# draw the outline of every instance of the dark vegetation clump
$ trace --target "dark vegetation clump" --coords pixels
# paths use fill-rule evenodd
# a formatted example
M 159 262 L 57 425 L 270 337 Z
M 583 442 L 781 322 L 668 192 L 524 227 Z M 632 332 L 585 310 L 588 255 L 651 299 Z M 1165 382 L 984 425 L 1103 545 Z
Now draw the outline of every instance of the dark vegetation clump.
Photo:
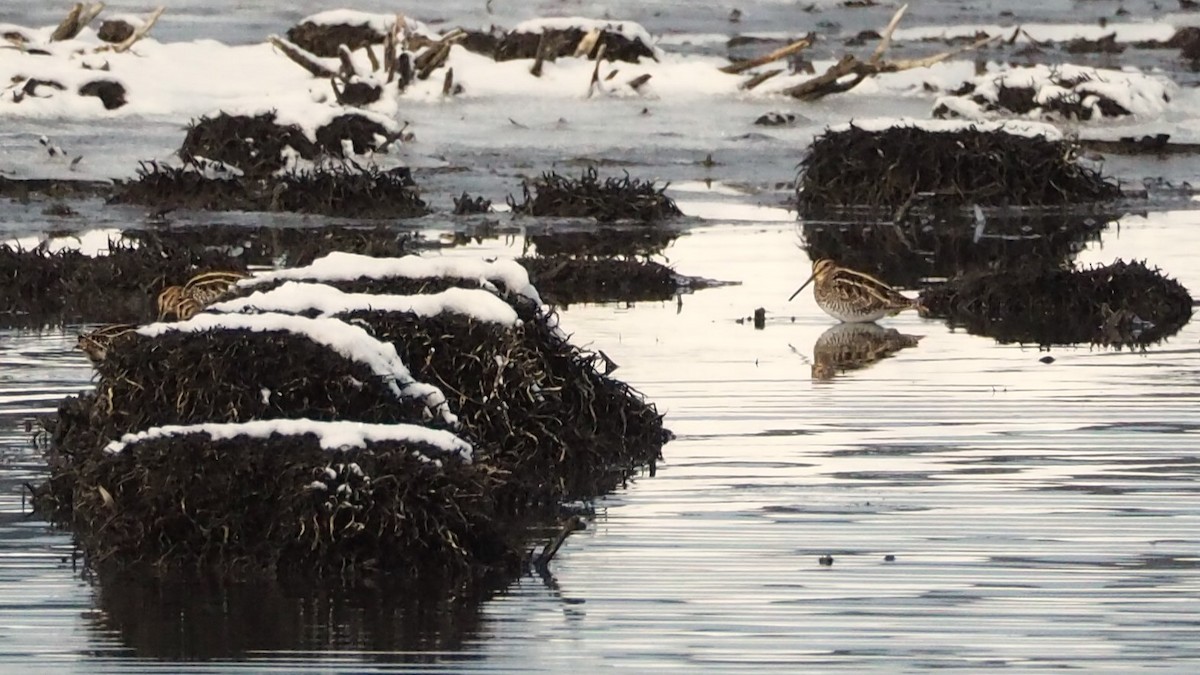
M 57 523 L 72 527 L 90 560 L 124 566 L 150 565 L 163 572 L 200 567 L 226 575 L 280 574 L 300 567 L 319 575 L 372 574 L 476 574 L 518 569 L 525 556 L 522 537 L 528 522 L 564 502 L 594 497 L 621 484 L 641 466 L 653 467 L 668 437 L 659 414 L 636 391 L 604 374 L 607 360 L 569 345 L 553 318 L 523 296 L 506 295 L 522 322 L 518 328 L 448 313 L 425 317 L 400 312 L 352 311 L 335 317 L 394 347 L 417 381 L 438 385 L 459 422 L 447 421 L 434 400 L 398 396 L 392 380 L 297 333 L 232 329 L 165 333 L 155 338 L 129 332 L 113 338 L 98 368 L 96 391 L 67 399 L 48 425 L 50 478 L 34 491 L 39 511 Z M 365 448 L 321 449 L 311 436 L 210 438 L 207 433 L 130 443 L 123 452 L 106 452 L 107 443 L 129 433 L 163 425 L 279 418 L 415 424 L 449 429 L 475 447 L 470 464 L 415 441 L 372 442 Z M 385 293 L 432 292 L 449 285 L 479 285 L 478 280 L 420 280 L 399 278 L 346 281 L 333 284 L 345 290 Z
M 1039 264 L 1053 268 L 1077 254 L 1088 243 L 1098 240 L 1109 223 L 1117 219 L 1119 214 L 1028 213 L 988 215 L 981 221 L 960 213 L 913 214 L 897 222 L 806 220 L 800 225 L 804 246 L 811 260 L 832 259 L 847 267 L 887 280 L 891 284 L 914 289 L 930 278 L 951 278 L 974 270 L 1003 268 L 1013 264 Z
M 338 165 L 301 170 L 293 170 L 261 180 L 251 180 L 234 177 L 210 178 L 190 168 L 169 166 L 155 162 L 141 163 L 136 181 L 118 183 L 111 202 L 140 204 L 161 209 L 177 209 L 263 211 L 285 211 L 354 218 L 409 218 L 428 214 L 428 208 L 419 195 L 409 169 L 401 167 L 384 171 L 373 167 L 349 167 Z
M 333 58 L 338 56 L 340 46 L 345 45 L 351 52 L 367 46 L 384 44 L 386 36 L 366 24 L 357 25 L 339 24 L 320 24 L 306 21 L 287 29 L 287 39 L 299 47 L 319 57 Z
M 417 295 L 438 293 L 451 288 L 479 289 L 485 286 L 479 279 L 445 276 L 439 277 L 393 277 L 381 279 L 366 277 L 350 280 L 325 280 L 320 283 L 331 286 L 346 293 L 353 293 L 405 295 Z M 274 280 L 234 290 L 233 297 L 244 297 L 256 292 L 267 292 L 285 284 L 288 280 Z
M 493 26 L 491 30 L 466 30 L 463 38 L 458 44 L 468 51 L 495 59 L 498 46 L 504 35 L 503 31 L 498 30 Z
M 655 261 L 614 258 L 585 259 L 556 257 L 527 257 L 520 260 L 529 272 L 531 281 L 541 289 L 544 301 L 560 306 L 583 302 L 646 301 L 659 301 L 671 299 L 680 291 L 683 281 L 671 268 Z
M 754 120 L 754 124 L 760 126 L 776 127 L 793 126 L 797 123 L 798 117 L 795 113 L 782 113 L 773 111 L 764 114 Z
M 487 501 L 489 476 L 455 460 L 443 459 L 440 467 L 416 456 L 439 457 L 437 449 L 410 441 L 368 442 L 364 448 L 322 449 L 313 435 L 218 439 L 202 433 L 132 443 L 124 453 L 92 451 L 83 456 L 53 456 L 52 477 L 38 497 L 47 505 L 72 505 L 58 514 L 64 524 L 73 524 L 79 543 L 94 564 L 108 566 L 158 565 L 160 572 L 188 572 L 216 568 L 231 576 L 273 575 L 277 569 L 304 569 L 317 576 L 339 575 L 345 569 L 401 575 L 418 573 L 417 561 L 450 574 L 468 571 L 467 553 L 482 566 L 513 567 L 515 555 L 510 545 L 489 522 L 494 509 Z M 91 516 L 103 521 L 78 522 Z M 436 523 L 436 534 L 426 530 Z
M 1089 39 L 1081 37 L 1074 38 L 1067 42 L 1064 48 L 1067 53 L 1074 54 L 1119 54 L 1124 52 L 1127 45 L 1117 41 L 1117 36 L 1114 32 L 1096 39 Z
M 990 336 L 1002 342 L 1017 342 L 1043 345 L 1089 343 L 1111 346 L 1143 346 L 1157 342 L 1177 332 L 1192 316 L 1192 298 L 1182 284 L 1139 262 L 1127 263 L 1119 260 L 1110 265 L 1080 270 L 1035 265 L 1014 266 L 998 271 L 976 271 L 921 293 L 921 301 L 929 315 L 950 320 L 974 333 Z
M 76 250 L 49 251 L 43 248 L 24 250 L 0 244 L 0 327 L 25 327 L 84 322 L 137 322 L 156 315 L 155 298 L 163 286 L 182 283 L 199 271 L 210 269 L 245 270 L 245 263 L 218 251 L 163 243 L 153 244 L 147 242 L 135 247 L 111 242 L 102 255 L 88 256 Z
M 223 163 L 241 170 L 247 177 L 258 178 L 266 177 L 284 168 L 287 162 L 285 152 L 289 147 L 302 157 L 313 158 L 317 155 L 315 146 L 298 126 L 277 124 L 275 112 L 264 113 L 254 116 L 230 115 L 223 112 L 211 117 L 203 117 L 189 125 L 186 136 L 179 150 L 179 156 L 186 163 L 194 163 L 201 159 Z
M 581 40 L 587 36 L 587 31 L 574 27 L 565 29 L 546 29 L 539 33 L 509 32 L 499 38 L 495 45 L 493 54 L 496 61 L 504 61 L 518 59 L 534 59 L 541 55 L 548 60 L 575 55 Z M 632 39 L 614 31 L 604 30 L 586 55 L 587 60 L 595 60 L 603 46 L 605 60 L 638 63 L 642 57 L 657 60 L 654 50 L 639 39 Z
M 37 194 L 53 199 L 76 199 L 92 197 L 106 197 L 112 193 L 111 181 L 83 180 L 44 179 L 33 178 L 29 179 L 13 179 L 0 175 L 0 196 L 24 202 L 30 200 Z
M 173 166 L 155 161 L 139 162 L 136 179 L 132 181 L 114 180 L 114 189 L 109 202 L 121 204 L 138 204 L 152 207 L 161 211 L 168 211 L 181 208 L 200 210 L 268 210 L 271 200 L 265 182 L 240 180 L 235 177 L 211 178 L 192 168 Z
M 136 181 L 117 183 L 110 201 L 147 205 L 163 211 L 180 208 L 204 210 L 283 211 L 345 217 L 404 218 L 424 215 L 428 210 L 418 194 L 410 170 L 404 166 L 388 170 L 361 166 L 345 156 L 347 144 L 358 154 L 384 149 L 395 139 L 382 124 L 361 115 L 346 112 L 317 129 L 312 142 L 298 126 L 279 124 L 273 112 L 252 116 L 220 114 L 193 122 L 178 153 L 185 164 L 178 168 L 153 161 L 141 163 Z M 292 154 L 317 162 L 313 169 L 288 168 Z M 342 162 L 321 162 L 331 158 Z
M 1180 48 L 1180 59 L 1190 62 L 1192 70 L 1200 69 L 1200 26 L 1179 27 L 1168 43 L 1170 47 Z
M 447 393 L 469 439 L 487 439 L 478 462 L 509 473 L 494 493 L 499 502 L 510 507 L 590 498 L 617 487 L 637 466 L 653 465 L 666 438 L 658 413 L 627 385 L 601 374 L 602 358 L 571 346 L 531 302 L 518 302 L 516 307 L 523 320 L 522 331 L 445 314 L 424 318 L 402 313 L 355 312 L 346 319 L 369 325 L 371 334 L 393 345 L 419 381 L 450 384 L 459 393 Z
M 352 147 L 354 153 L 359 155 L 384 149 L 395 139 L 395 135 L 391 133 L 380 123 L 358 114 L 346 113 L 336 117 L 326 124 L 318 128 L 315 133 L 316 143 L 319 153 L 338 158 L 346 158 L 344 144 L 348 141 Z
M 423 419 L 424 404 L 414 399 L 398 400 L 383 379 L 363 364 L 330 353 L 329 349 L 303 336 L 281 331 L 226 330 L 198 332 L 171 331 L 154 338 L 131 332 L 114 339 L 105 359 L 95 365 L 99 378 L 96 391 L 64 402 L 52 431 L 52 451 L 68 452 L 72 461 L 125 434 L 165 425 L 241 422 L 254 419 L 305 418 L 321 421 L 341 419 L 373 423 L 420 423 Z M 54 472 L 47 485 L 57 510 L 69 505 L 64 490 L 76 488 L 79 479 L 69 466 Z M 300 374 L 298 369 L 321 363 L 321 376 Z
M 895 210 L 920 199 L 935 205 L 1054 206 L 1111 200 L 1120 197 L 1120 187 L 1093 170 L 1074 161 L 1071 143 L 969 127 L 957 132 L 933 132 L 914 127 L 899 126 L 871 132 L 852 125 L 846 131 L 828 131 L 816 139 L 802 162 L 797 192 L 800 207 L 807 211 L 845 207 Z
M 288 149 L 304 159 L 316 160 L 322 157 L 345 158 L 343 143 L 348 141 L 356 154 L 380 150 L 393 140 L 387 129 L 381 123 L 351 112 L 341 115 L 315 130 L 315 143 L 295 124 L 279 124 L 273 111 L 254 116 L 230 115 L 222 112 L 212 117 L 203 117 L 191 124 L 179 151 L 180 158 L 187 164 L 195 164 L 201 159 L 218 162 L 237 168 L 250 178 L 266 178 L 288 166 Z
M 281 175 L 276 183 L 278 210 L 348 217 L 381 218 L 391 217 L 404 218 L 421 216 L 428 213 L 428 208 L 420 197 L 409 168 L 400 167 L 384 171 L 373 167 L 351 168 L 336 165 L 330 168 L 290 172 Z
M 987 112 L 1026 116 L 1036 112 L 1037 116 L 1086 121 L 1099 117 L 1113 118 L 1129 116 L 1132 112 L 1113 99 L 1093 92 L 1075 92 L 1074 88 L 1093 79 L 1085 74 L 1081 74 L 1074 77 L 1054 76 L 1053 83 L 1060 88 L 1058 94 L 1047 96 L 1040 89 L 1029 86 L 1010 86 L 1006 84 L 999 85 L 995 96 L 976 93 L 976 84 L 969 82 L 950 94 L 971 101 Z M 953 108 L 943 103 L 936 106 L 932 114 L 938 118 L 952 118 L 957 116 Z
M 82 96 L 93 96 L 99 98 L 106 110 L 114 110 L 122 107 L 127 103 L 125 87 L 118 81 L 107 79 L 101 79 L 88 82 L 80 86 L 78 93 Z
M 365 107 L 378 101 L 382 98 L 384 90 L 382 84 L 375 80 L 352 75 L 350 78 L 335 82 L 333 90 L 338 105 L 357 107 Z
M 544 300 L 554 305 L 563 306 L 581 302 L 658 301 L 670 299 L 678 293 L 681 287 L 700 280 L 685 279 L 663 264 L 651 259 L 660 255 L 679 236 L 678 232 L 645 227 L 629 228 L 600 227 L 591 230 L 547 232 L 526 235 L 525 255 L 519 261 L 528 270 L 531 280 L 539 289 Z
M 123 42 L 133 35 L 134 29 L 133 25 L 127 21 L 118 19 L 106 19 L 101 22 L 96 36 L 102 41 L 109 43 L 119 43 Z
M 218 253 L 246 265 L 273 266 L 277 265 L 296 266 L 308 265 L 314 260 L 335 251 L 380 257 L 396 257 L 411 253 L 421 247 L 416 234 L 380 224 L 356 226 L 352 225 L 325 225 L 317 227 L 287 227 L 214 224 L 164 229 L 133 229 L 122 232 L 124 238 L 138 242 L 140 246 L 174 251 Z
M 572 257 L 584 259 L 609 258 L 646 259 L 660 255 L 680 236 L 680 232 L 653 228 L 631 228 L 600 227 L 581 231 L 561 231 L 527 235 L 525 249 L 527 256 L 531 246 L 539 257 Z
M 522 215 L 591 218 L 604 222 L 627 220 L 650 222 L 682 216 L 674 201 L 664 193 L 669 184 L 657 187 L 654 181 L 631 179 L 627 174 L 622 178 L 609 177 L 601 181 L 596 170 L 589 167 L 577 180 L 553 172 L 544 173 L 540 178 L 522 183 L 523 201 L 519 202 L 510 195 L 507 201 L 515 213 Z
M 482 196 L 474 197 L 469 196 L 465 191 L 461 196 L 453 198 L 454 207 L 453 212 L 454 215 L 471 215 L 488 213 L 492 211 L 492 202 Z

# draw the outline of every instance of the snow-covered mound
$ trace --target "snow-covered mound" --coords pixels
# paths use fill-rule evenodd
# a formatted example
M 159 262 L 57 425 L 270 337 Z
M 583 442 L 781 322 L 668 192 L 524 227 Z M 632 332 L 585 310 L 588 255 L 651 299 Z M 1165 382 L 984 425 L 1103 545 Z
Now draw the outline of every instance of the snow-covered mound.
M 1162 78 L 1135 71 L 1101 69 L 1067 64 L 1053 67 L 1043 65 L 1011 68 L 977 77 L 949 96 L 938 98 L 934 105 L 934 116 L 945 118 L 992 119 L 1015 116 L 1031 119 L 1088 121 L 1135 116 L 1141 119 L 1152 119 L 1162 116 L 1173 97 L 1175 86 Z

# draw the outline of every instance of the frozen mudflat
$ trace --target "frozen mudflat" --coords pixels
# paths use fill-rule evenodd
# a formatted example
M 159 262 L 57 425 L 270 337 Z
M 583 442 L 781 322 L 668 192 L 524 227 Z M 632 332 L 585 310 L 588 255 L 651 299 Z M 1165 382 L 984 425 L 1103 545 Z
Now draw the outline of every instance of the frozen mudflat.
M 686 218 L 665 257 L 680 273 L 743 282 L 658 303 L 578 305 L 561 312 L 562 330 L 620 363 L 618 375 L 655 402 L 678 438 L 667 445 L 657 472 L 598 502 L 587 530 L 573 534 L 551 566 L 553 580 L 527 576 L 478 606 L 298 589 L 153 585 L 145 580 L 107 585 L 80 578 L 68 535 L 26 515 L 21 486 L 46 470 L 24 426 L 89 384 L 91 366 L 73 346 L 79 326 L 0 332 L 0 657 L 0 670 L 19 672 L 588 672 L 611 665 L 636 670 L 876 672 L 952 671 L 1194 672 L 1200 668 L 1200 628 L 1193 601 L 1200 592 L 1200 459 L 1194 437 L 1200 426 L 1200 329 L 1194 324 L 1146 351 L 1006 345 L 908 313 L 881 323 L 922 341 L 864 369 L 814 380 L 814 347 L 833 326 L 807 293 L 785 302 L 811 267 L 787 201 L 803 148 L 825 127 L 876 117 L 929 119 L 937 98 L 977 77 L 977 65 L 996 73 L 1028 42 L 1115 34 L 1120 41 L 1164 40 L 1180 26 L 1200 25 L 1200 13 L 1150 1 L 914 2 L 896 35 L 895 57 L 918 57 L 947 49 L 942 37 L 1025 27 L 1017 45 L 868 80 L 851 92 L 804 104 L 781 94 L 784 80 L 746 93 L 718 69 L 735 34 L 790 39 L 814 30 L 822 37 L 810 54 L 819 72 L 845 52 L 868 56 L 875 42 L 849 47 L 843 41 L 888 22 L 895 6 L 848 9 L 835 2 L 741 1 L 739 22 L 730 22 L 731 5 L 672 2 L 451 2 L 400 10 L 434 28 L 504 26 L 551 14 L 637 21 L 664 52 L 659 63 L 615 64 L 617 82 L 651 72 L 648 90 L 586 93 L 593 63 L 560 59 L 536 80 L 525 63 L 485 64 L 464 53 L 451 56 L 463 95 L 443 99 L 438 85 L 425 84 L 379 110 L 416 136 L 379 162 L 409 163 L 435 214 L 398 225 L 434 239 L 468 233 L 478 238 L 437 254 L 448 260 L 520 256 L 528 235 L 558 225 L 496 213 L 487 221 L 449 218 L 451 198 L 464 190 L 501 202 L 527 177 L 552 169 L 572 175 L 594 164 L 604 173 L 668 180 Z M 319 2 L 258 3 L 212 0 L 173 3 L 146 41 L 118 61 L 130 85 L 130 110 L 106 111 L 47 98 L 39 108 L 0 102 L 0 177 L 106 179 L 132 176 L 140 159 L 171 159 L 191 118 L 230 103 L 256 110 L 268 103 L 316 117 L 324 91 L 262 41 L 310 14 L 336 8 Z M 1144 258 L 1199 293 L 1200 212 L 1191 185 L 1200 184 L 1195 155 L 1094 157 L 1127 185 L 1149 185 L 1151 198 L 1124 211 L 1076 255 L 1082 264 Z M 1130 46 L 1122 54 L 1071 54 L 1051 46 L 1017 64 L 1131 68 L 1171 93 L 1171 101 L 1128 118 L 1053 124 L 1057 132 L 1104 139 L 1169 133 L 1175 142 L 1200 142 L 1197 77 L 1173 51 Z M 126 227 L 149 227 L 146 210 L 72 199 L 78 217 L 45 216 L 45 200 L 0 200 L 0 231 L 10 240 L 99 247 Z M 7 0 L 0 22 L 40 28 L 56 24 L 66 9 L 36 0 Z M 169 223 L 320 224 L 326 219 L 287 215 L 178 213 Z M 755 126 L 754 120 L 771 110 L 796 115 L 790 126 Z M 1 82 L 27 57 L 0 49 Z M 355 10 L 395 12 L 395 4 L 364 0 Z M 105 11 L 145 14 L 150 8 L 122 1 Z M 756 331 L 748 317 L 764 307 L 766 328 Z M 50 157 L 42 137 L 65 153 Z

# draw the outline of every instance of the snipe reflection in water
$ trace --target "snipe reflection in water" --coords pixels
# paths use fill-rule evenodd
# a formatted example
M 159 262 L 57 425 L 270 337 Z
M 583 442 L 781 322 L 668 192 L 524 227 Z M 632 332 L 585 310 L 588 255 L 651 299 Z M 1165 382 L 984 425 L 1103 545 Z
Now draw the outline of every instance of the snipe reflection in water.
M 903 349 L 916 346 L 924 336 L 904 334 L 895 329 L 884 328 L 873 322 L 863 323 L 841 323 L 833 326 L 820 335 L 813 345 L 812 379 L 826 381 L 843 372 L 865 368 L 881 360 L 892 356 Z

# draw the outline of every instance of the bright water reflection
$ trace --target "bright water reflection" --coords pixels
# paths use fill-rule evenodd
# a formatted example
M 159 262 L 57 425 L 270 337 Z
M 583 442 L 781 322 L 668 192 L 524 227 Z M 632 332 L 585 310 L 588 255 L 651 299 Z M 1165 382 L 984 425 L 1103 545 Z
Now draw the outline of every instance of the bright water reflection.
M 807 294 L 784 302 L 808 268 L 792 224 L 739 222 L 698 228 L 679 238 L 667 254 L 680 272 L 744 283 L 683 296 L 682 303 L 571 307 L 562 317 L 576 341 L 602 349 L 622 367 L 617 373 L 655 400 L 679 438 L 667 446 L 658 474 L 600 502 L 593 528 L 572 536 L 554 564 L 555 585 L 527 577 L 482 605 L 477 614 L 418 610 L 381 599 L 302 597 L 205 589 L 98 588 L 76 580 L 67 539 L 22 516 L 19 484 L 37 478 L 39 459 L 24 439 L 23 421 L 89 377 L 83 358 L 69 353 L 70 336 L 0 333 L 0 424 L 4 431 L 3 500 L 0 504 L 0 661 L 12 669 L 79 672 L 280 670 L 363 671 L 401 667 L 424 671 L 575 670 L 606 666 L 744 672 L 750 665 L 831 671 L 1015 668 L 1038 671 L 1069 665 L 1090 672 L 1158 667 L 1181 673 L 1200 667 L 1200 455 L 1194 437 L 1200 426 L 1200 330 L 1193 323 L 1166 343 L 1138 352 L 1056 347 L 1049 365 L 1037 349 L 1001 345 L 907 313 L 880 325 L 923 338 L 918 345 L 824 382 L 810 377 L 814 346 L 831 325 Z M 1196 211 L 1126 218 L 1082 255 L 1089 263 L 1144 256 L 1199 291 L 1200 275 L 1190 257 L 1200 246 Z M 520 240 L 448 251 L 447 256 L 520 249 Z M 766 307 L 766 329 L 735 321 Z M 427 634 L 388 621 L 430 621 Z M 220 602 L 185 603 L 189 595 L 207 594 Z

